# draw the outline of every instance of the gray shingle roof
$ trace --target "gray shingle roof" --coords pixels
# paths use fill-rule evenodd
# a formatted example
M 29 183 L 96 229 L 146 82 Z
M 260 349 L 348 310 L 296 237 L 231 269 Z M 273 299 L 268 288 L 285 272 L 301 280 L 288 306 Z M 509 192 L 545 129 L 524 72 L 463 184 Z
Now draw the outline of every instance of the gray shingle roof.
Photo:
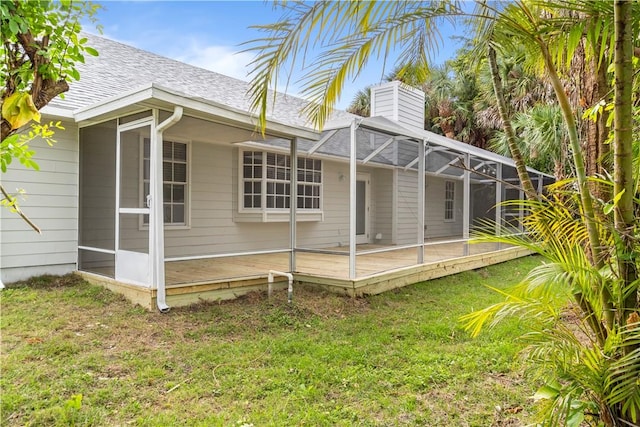
M 81 81 L 72 83 L 64 99 L 58 97 L 48 105 L 57 108 L 74 111 L 153 84 L 159 85 L 193 98 L 199 98 L 228 106 L 241 111 L 250 112 L 250 104 L 247 92 L 250 83 L 232 77 L 177 61 L 99 36 L 83 33 L 88 39 L 88 45 L 98 50 L 100 56 L 94 57 L 87 55 L 85 64 L 76 64 L 81 76 Z M 366 123 L 370 123 L 373 128 L 389 131 L 394 134 L 410 136 L 419 139 L 425 137 L 432 142 L 459 151 L 507 164 L 514 163 L 511 159 L 420 129 L 408 129 L 398 123 L 388 124 L 389 120 L 375 117 L 361 120 Z M 294 96 L 278 93 L 275 105 L 268 113 L 268 118 L 290 126 L 312 128 L 310 121 L 300 113 L 307 101 Z M 334 154 L 342 153 L 348 145 L 348 133 L 334 139 L 321 150 L 329 150 Z M 341 110 L 336 110 L 331 118 L 335 128 L 345 127 L 356 116 Z M 331 123 L 327 123 L 327 129 L 332 128 Z
M 76 64 L 82 79 L 72 83 L 64 99 L 56 98 L 50 105 L 61 109 L 76 110 L 153 83 L 170 88 L 186 95 L 220 103 L 234 108 L 249 112 L 250 104 L 247 94 L 249 83 L 208 70 L 180 62 L 102 37 L 84 33 L 89 40 L 87 44 L 100 52 L 98 57 L 86 55 L 86 64 Z M 279 93 L 275 106 L 268 114 L 268 118 L 289 125 L 305 127 L 312 127 L 306 118 L 300 113 L 307 101 L 294 96 Z M 350 114 L 337 109 L 334 113 L 334 118 L 354 117 Z

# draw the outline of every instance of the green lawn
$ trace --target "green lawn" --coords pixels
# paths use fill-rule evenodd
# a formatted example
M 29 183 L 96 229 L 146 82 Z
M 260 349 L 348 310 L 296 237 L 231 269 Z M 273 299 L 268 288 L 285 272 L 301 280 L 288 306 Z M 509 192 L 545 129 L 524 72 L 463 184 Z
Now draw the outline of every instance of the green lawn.
M 92 286 L 73 276 L 41 278 L 0 291 L 2 340 L 1 425 L 89 425 L 352 426 L 426 425 L 431 426 L 518 426 L 531 419 L 534 384 L 524 376 L 522 364 L 515 357 L 521 346 L 515 339 L 521 331 L 517 320 L 472 339 L 457 324 L 458 316 L 500 300 L 482 285 L 504 288 L 516 282 L 541 259 L 530 257 L 412 286 L 381 295 L 355 299 L 295 288 L 293 305 L 286 305 L 286 291 L 276 294 L 271 303 L 264 294 L 252 294 L 239 300 L 171 310 L 168 314 L 148 312 L 99 287 Z

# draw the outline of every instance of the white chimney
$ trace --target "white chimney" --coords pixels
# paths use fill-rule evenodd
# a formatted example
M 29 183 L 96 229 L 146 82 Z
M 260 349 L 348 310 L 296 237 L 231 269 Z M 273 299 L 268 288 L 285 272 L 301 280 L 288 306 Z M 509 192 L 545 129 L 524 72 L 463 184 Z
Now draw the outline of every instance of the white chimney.
M 425 95 L 421 90 L 411 87 L 399 81 L 392 81 L 371 88 L 371 117 L 382 116 L 409 126 L 424 129 L 424 115 Z

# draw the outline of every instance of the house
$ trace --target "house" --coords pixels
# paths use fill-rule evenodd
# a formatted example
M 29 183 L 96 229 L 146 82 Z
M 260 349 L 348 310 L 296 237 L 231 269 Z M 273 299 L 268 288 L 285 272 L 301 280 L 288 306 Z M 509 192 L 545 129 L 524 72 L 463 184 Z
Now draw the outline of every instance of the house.
M 105 38 L 86 35 L 101 55 L 78 66 L 82 79 L 42 111 L 45 120 L 61 120 L 66 130 L 56 132 L 57 145 L 33 143 L 41 169 L 37 172 L 14 166 L 2 177 L 5 188 L 24 187 L 29 195 L 22 208 L 43 230 L 42 236 L 32 232 L 22 220 L 3 209 L 0 254 L 1 280 L 6 283 L 45 273 L 56 274 L 78 271 L 88 279 L 119 292 L 148 309 L 156 306 L 162 310 L 204 299 L 231 298 L 251 290 L 265 288 L 269 270 L 292 273 L 295 281 L 351 294 L 372 293 L 524 255 L 520 249 L 491 244 L 467 245 L 472 228 L 488 217 L 505 226 L 521 213 L 494 207 L 498 201 L 523 197 L 512 160 L 423 130 L 424 94 L 394 81 L 372 89 L 372 118 L 362 118 L 338 110 L 321 133 L 314 131 L 300 112 L 305 101 L 278 93 L 263 136 L 256 128 L 256 119 L 249 111 L 246 82 L 155 55 Z M 534 170 L 529 170 L 540 191 L 553 178 Z

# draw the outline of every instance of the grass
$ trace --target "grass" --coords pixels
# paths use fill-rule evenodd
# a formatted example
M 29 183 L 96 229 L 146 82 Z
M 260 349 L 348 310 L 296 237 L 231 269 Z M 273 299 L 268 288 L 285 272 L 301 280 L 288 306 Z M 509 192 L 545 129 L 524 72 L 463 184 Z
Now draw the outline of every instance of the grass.
M 515 357 L 522 345 L 515 339 L 521 332 L 517 319 L 471 339 L 459 326 L 457 317 L 501 299 L 482 285 L 503 288 L 515 283 L 541 260 L 529 257 L 412 286 L 381 295 L 355 299 L 295 288 L 293 305 L 286 305 L 286 294 L 277 294 L 270 303 L 264 294 L 253 294 L 231 302 L 201 304 L 190 308 L 173 309 L 167 314 L 146 311 L 101 288 L 90 285 L 75 276 L 38 278 L 2 291 L 1 425 L 82 425 L 341 426 L 386 426 L 409 425 L 452 426 L 519 426 L 531 418 L 533 383 L 524 376 L 522 364 Z

